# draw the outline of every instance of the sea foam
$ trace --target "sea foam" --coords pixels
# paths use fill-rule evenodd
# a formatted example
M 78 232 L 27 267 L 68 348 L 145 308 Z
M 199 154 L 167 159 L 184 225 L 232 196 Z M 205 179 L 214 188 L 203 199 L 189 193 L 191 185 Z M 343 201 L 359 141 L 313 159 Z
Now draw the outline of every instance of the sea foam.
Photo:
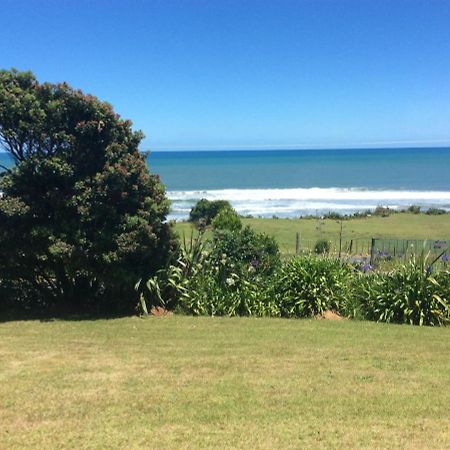
M 229 201 L 239 214 L 267 217 L 275 216 L 284 217 L 296 217 L 311 214 L 321 214 L 332 211 L 348 214 L 369 209 L 373 209 L 380 205 L 395 209 L 402 209 L 414 204 L 420 206 L 424 209 L 431 207 L 438 207 L 450 211 L 450 191 L 389 190 L 376 190 L 356 187 L 348 188 L 324 188 L 314 187 L 312 188 L 261 189 L 232 189 L 177 191 L 168 191 L 168 196 L 172 201 L 172 207 L 171 218 L 184 219 L 188 217 L 190 209 L 199 199 L 204 198 L 211 200 L 223 199 Z

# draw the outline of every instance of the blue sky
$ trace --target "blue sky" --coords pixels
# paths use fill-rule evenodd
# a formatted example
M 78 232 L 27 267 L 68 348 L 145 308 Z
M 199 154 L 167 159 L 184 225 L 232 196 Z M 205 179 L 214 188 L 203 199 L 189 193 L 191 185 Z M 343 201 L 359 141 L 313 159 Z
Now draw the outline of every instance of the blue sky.
M 110 102 L 121 115 L 130 119 L 147 135 L 143 148 L 156 149 L 285 148 L 311 148 L 377 146 L 450 145 L 450 1 L 404 1 L 398 0 L 314 1 L 228 1 L 46 0 L 2 0 L 1 5 L 0 67 L 33 71 L 41 81 L 63 81 Z

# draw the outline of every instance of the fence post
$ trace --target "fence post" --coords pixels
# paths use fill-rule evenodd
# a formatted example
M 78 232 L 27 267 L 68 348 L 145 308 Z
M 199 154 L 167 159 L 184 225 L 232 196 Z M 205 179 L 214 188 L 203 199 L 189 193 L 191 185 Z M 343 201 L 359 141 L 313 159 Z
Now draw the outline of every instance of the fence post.
M 342 229 L 343 225 L 342 224 L 342 219 L 340 222 L 340 226 L 339 243 L 339 259 L 341 259 L 342 243 Z
M 370 257 L 370 265 L 373 265 L 374 254 L 375 248 L 375 240 L 373 237 L 371 240 Z
M 299 254 L 299 247 L 300 249 L 299 240 L 299 234 L 300 233 L 296 232 L 296 254 Z

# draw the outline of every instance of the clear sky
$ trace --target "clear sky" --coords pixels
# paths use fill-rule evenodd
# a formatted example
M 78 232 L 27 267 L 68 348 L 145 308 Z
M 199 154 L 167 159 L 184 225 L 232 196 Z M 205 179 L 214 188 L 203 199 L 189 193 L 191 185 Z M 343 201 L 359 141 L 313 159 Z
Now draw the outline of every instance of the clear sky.
M 110 102 L 121 115 L 131 119 L 146 135 L 144 149 L 176 149 L 329 147 L 435 145 L 450 144 L 450 0 L 409 1 L 359 0 L 350 1 L 220 0 L 184 1 L 86 0 L 0 0 L 0 67 L 33 71 L 40 81 L 65 81 Z

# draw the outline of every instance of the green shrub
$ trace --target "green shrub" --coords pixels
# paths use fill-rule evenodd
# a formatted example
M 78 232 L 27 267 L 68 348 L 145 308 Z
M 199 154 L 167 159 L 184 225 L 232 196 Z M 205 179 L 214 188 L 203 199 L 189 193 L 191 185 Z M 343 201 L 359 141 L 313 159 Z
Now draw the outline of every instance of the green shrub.
M 377 206 L 373 213 L 375 216 L 387 217 L 393 212 L 390 208 L 381 206 Z
M 225 208 L 220 209 L 212 221 L 212 226 L 214 230 L 228 230 L 233 232 L 239 231 L 242 227 L 242 223 L 239 216 L 235 210 L 231 208 L 227 208 L 223 207 Z
M 206 199 L 200 199 L 196 204 L 190 211 L 189 220 L 191 222 L 197 223 L 202 220 L 203 220 L 206 225 L 210 225 L 215 216 L 220 212 L 223 208 L 232 209 L 231 205 L 228 201 L 224 200 L 218 200 L 210 201 Z
M 325 219 L 334 220 L 345 220 L 349 218 L 348 216 L 340 214 L 341 213 L 335 212 L 331 212 L 331 211 L 323 215 L 324 220 Z
M 178 303 L 176 311 L 195 315 L 246 316 L 278 316 L 279 312 L 276 303 L 268 298 L 266 286 L 269 278 L 249 269 L 249 265 L 245 256 L 238 258 L 234 255 L 228 256 L 213 247 L 206 250 L 208 245 L 204 245 L 196 264 L 192 264 L 193 269 L 188 273 L 183 270 L 183 276 L 182 287 L 179 291 Z M 227 241 L 233 238 L 242 237 L 239 233 L 232 233 L 228 231 L 222 236 L 227 235 Z M 185 262 L 190 259 L 184 253 L 180 264 L 183 268 L 191 264 Z M 234 244 L 241 245 L 242 241 Z
M 272 273 L 279 264 L 280 258 L 278 244 L 274 238 L 263 233 L 258 233 L 248 226 L 239 231 L 216 230 L 213 236 L 211 256 L 212 260 L 216 263 L 226 258 L 227 264 L 227 272 L 239 270 L 245 272 L 263 273 L 268 274 Z
M 345 309 L 348 300 L 351 294 L 350 290 L 353 270 L 338 260 L 311 256 L 294 257 L 282 265 L 274 278 L 272 289 L 273 295 L 277 300 L 282 315 L 286 317 L 310 317 L 322 313 L 327 310 L 334 310 L 340 312 Z
M 196 239 L 192 235 L 190 240 L 183 239 L 179 259 L 165 270 L 161 270 L 154 276 L 140 281 L 136 287 L 143 295 L 140 310 L 145 314 L 149 305 L 160 305 L 183 313 L 199 315 L 238 315 L 279 316 L 279 309 L 274 299 L 269 297 L 267 287 L 270 281 L 270 274 L 279 263 L 278 247 L 273 238 L 256 232 L 249 228 L 240 231 L 214 230 L 213 241 L 205 241 L 201 232 Z
M 49 310 L 49 314 L 69 312 L 83 312 L 105 314 L 132 313 L 137 300 L 133 285 L 139 277 L 152 275 L 167 263 L 176 245 L 170 224 L 166 220 L 170 204 L 158 176 L 149 172 L 144 155 L 138 150 L 143 134 L 133 130 L 131 122 L 120 118 L 110 105 L 65 84 L 39 83 L 31 72 L 0 71 L 0 150 L 9 151 L 15 165 L 0 176 L 0 278 L 2 285 L 0 295 L 19 308 L 25 305 L 38 311 Z
M 331 246 L 331 242 L 325 239 L 319 239 L 315 244 L 314 248 L 314 252 L 317 254 L 325 254 L 329 253 Z
M 415 214 L 419 214 L 421 210 L 421 207 L 417 205 L 411 205 L 407 208 L 407 212 Z
M 447 213 L 446 210 L 438 208 L 429 208 L 426 212 L 427 215 L 443 215 Z
M 372 211 L 369 209 L 364 211 L 355 212 L 351 217 L 356 218 L 365 218 L 372 215 Z
M 357 300 L 361 306 L 361 311 L 366 319 L 384 322 L 403 323 L 418 325 L 440 325 L 450 322 L 450 289 L 449 274 L 444 272 L 438 274 L 434 277 L 430 274 L 431 269 L 419 261 L 412 260 L 386 273 L 374 273 L 367 275 L 361 275 L 356 285 L 355 294 Z
M 0 318 L 13 317 L 22 318 L 25 313 L 27 318 L 41 315 L 43 311 L 40 311 L 36 306 L 36 295 L 35 288 L 31 283 L 26 280 L 22 280 L 0 279 Z
M 200 273 L 188 281 L 188 289 L 180 298 L 177 310 L 188 314 L 218 316 L 279 316 L 280 312 L 276 301 L 268 296 L 268 290 L 266 286 L 267 278 L 261 277 L 247 277 L 243 275 L 232 274 L 222 281 L 217 269 L 211 268 L 211 270 Z
M 153 276 L 140 279 L 135 286 L 136 291 L 140 294 L 140 300 L 138 304 L 138 313 L 146 315 L 150 306 L 161 306 L 167 309 L 172 310 L 177 307 L 182 297 L 189 293 L 191 280 L 195 279 L 208 271 L 208 259 L 209 253 L 207 250 L 203 232 L 199 232 L 196 238 L 192 232 L 189 240 L 183 237 L 177 260 L 166 267 L 160 270 Z

